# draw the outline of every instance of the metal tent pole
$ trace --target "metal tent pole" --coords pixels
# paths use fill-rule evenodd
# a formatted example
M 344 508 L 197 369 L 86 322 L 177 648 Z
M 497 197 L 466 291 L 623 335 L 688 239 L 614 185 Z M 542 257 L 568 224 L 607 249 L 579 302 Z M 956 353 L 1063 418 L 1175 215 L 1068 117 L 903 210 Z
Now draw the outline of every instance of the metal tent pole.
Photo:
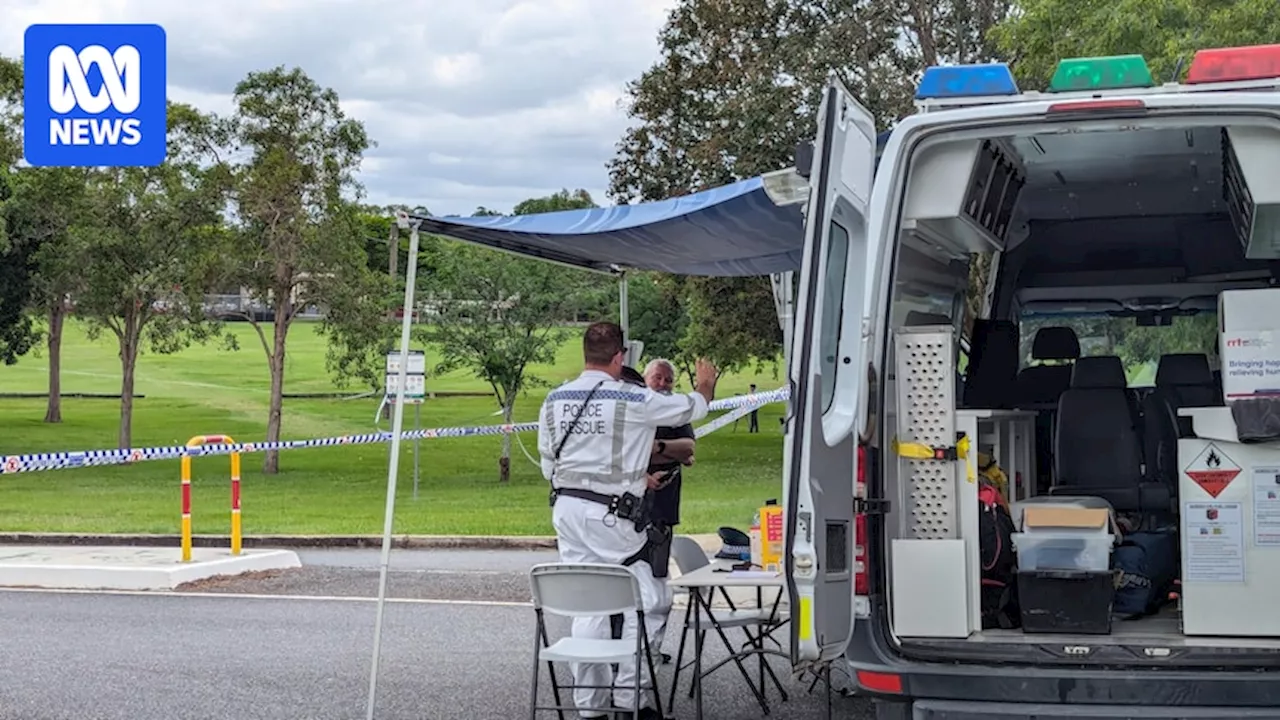
M 619 276 L 619 301 L 620 323 L 623 333 L 624 345 L 630 341 L 629 326 L 628 283 L 627 273 L 623 272 Z M 629 364 L 634 362 L 635 359 L 628 358 Z
M 781 273 L 775 273 L 770 276 L 778 321 L 783 335 L 784 362 L 789 374 L 794 326 L 794 272 L 788 271 Z
M 391 445 L 388 471 L 386 504 L 380 568 L 379 587 L 377 603 L 366 718 L 372 720 L 374 716 L 379 663 L 394 515 L 396 490 L 404 415 L 404 396 L 406 391 L 410 336 L 414 304 L 420 221 L 414 220 L 411 224 L 407 214 L 399 211 L 396 215 L 396 223 L 402 229 L 410 229 L 410 238 L 400 344 L 399 379 L 393 413 Z

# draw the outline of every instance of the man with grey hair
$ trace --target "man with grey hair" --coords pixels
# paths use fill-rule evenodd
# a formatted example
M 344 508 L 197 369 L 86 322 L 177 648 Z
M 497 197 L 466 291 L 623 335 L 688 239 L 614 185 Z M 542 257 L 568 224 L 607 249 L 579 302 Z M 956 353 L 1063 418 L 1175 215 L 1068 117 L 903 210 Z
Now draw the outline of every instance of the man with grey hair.
M 654 578 L 665 579 L 674 526 L 679 523 L 681 468 L 693 464 L 695 437 L 691 423 L 674 427 L 657 427 L 647 470 L 647 490 L 645 500 L 649 509 L 650 525 L 648 530 L 653 553 Z M 637 373 L 635 380 L 661 395 L 671 395 L 675 377 L 674 365 L 668 360 L 660 358 L 649 361 L 641 378 Z M 663 592 L 654 615 L 664 618 L 668 615 L 674 599 L 671 591 L 664 581 Z M 613 638 L 621 638 L 623 616 L 617 615 L 611 618 Z M 661 652 L 663 664 L 670 663 L 670 654 Z M 661 650 L 661 639 L 654 646 Z M 635 373 L 629 368 L 624 368 L 626 372 Z
M 696 437 L 691 423 L 678 426 L 657 428 L 655 436 L 656 443 L 647 471 L 649 479 L 651 524 L 655 545 L 664 546 L 668 557 L 675 526 L 680 523 L 679 509 L 683 467 L 693 465 Z M 671 395 L 675 380 L 675 368 L 669 360 L 659 358 L 648 362 L 644 372 L 645 383 L 652 390 L 664 395 Z M 673 594 L 668 587 L 663 598 L 663 607 L 669 611 L 674 599 Z M 662 652 L 663 664 L 670 662 L 670 654 Z
M 682 467 L 693 465 L 696 439 L 691 423 L 676 427 L 658 427 L 655 438 L 656 446 L 648 470 L 654 494 L 651 520 L 671 528 L 679 524 L 679 508 Z M 675 378 L 674 366 L 669 360 L 658 358 L 649 362 L 644 371 L 645 382 L 650 389 L 665 395 L 671 394 Z

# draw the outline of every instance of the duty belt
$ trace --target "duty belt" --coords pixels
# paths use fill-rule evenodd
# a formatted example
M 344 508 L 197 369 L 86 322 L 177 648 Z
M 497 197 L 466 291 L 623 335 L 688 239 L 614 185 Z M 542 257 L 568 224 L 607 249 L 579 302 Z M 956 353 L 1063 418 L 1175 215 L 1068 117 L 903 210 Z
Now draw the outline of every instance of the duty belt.
M 634 522 L 638 530 L 644 530 L 648 525 L 648 507 L 644 498 L 638 497 L 630 493 L 624 493 L 620 495 L 610 495 L 579 488 L 552 488 L 550 495 L 550 505 L 554 506 L 558 496 L 565 496 L 572 497 L 607 506 L 606 521 L 610 516 Z

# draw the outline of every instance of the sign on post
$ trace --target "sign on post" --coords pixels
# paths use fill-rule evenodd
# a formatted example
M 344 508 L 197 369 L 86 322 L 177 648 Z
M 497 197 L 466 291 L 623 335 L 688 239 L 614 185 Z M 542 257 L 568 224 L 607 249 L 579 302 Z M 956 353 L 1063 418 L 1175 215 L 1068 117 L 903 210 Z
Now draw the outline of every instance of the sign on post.
M 425 399 L 425 352 L 420 350 L 411 350 L 408 356 L 405 395 L 404 399 L 406 404 L 422 404 Z M 394 403 L 399 387 L 399 379 L 401 355 L 396 352 L 386 354 L 384 391 L 387 403 Z

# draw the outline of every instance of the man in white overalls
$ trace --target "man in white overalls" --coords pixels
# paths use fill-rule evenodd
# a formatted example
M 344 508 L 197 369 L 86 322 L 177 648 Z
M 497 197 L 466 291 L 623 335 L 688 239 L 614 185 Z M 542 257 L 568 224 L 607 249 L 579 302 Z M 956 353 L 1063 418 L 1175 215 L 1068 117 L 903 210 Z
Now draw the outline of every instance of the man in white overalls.
M 695 376 L 695 393 L 666 395 L 619 380 L 625 360 L 623 332 L 616 323 L 596 323 L 587 328 L 584 338 L 584 371 L 580 376 L 551 392 L 542 406 L 538 443 L 543 474 L 552 484 L 553 519 L 561 561 L 626 564 L 639 579 L 646 618 L 646 635 L 655 647 L 668 619 L 661 606 L 666 584 L 655 577 L 645 555 L 648 538 L 643 500 L 648 483 L 646 471 L 658 426 L 681 426 L 705 417 L 714 394 L 717 372 L 709 362 L 698 361 Z M 639 669 L 629 662 L 620 664 L 611 701 L 609 689 L 574 689 L 574 700 L 583 718 L 606 718 L 610 707 L 632 710 L 639 702 L 642 720 L 659 718 L 648 693 L 635 698 L 634 673 L 641 672 L 642 684 L 650 682 L 647 666 Z M 574 684 L 610 686 L 612 671 L 608 664 L 572 664 Z M 611 636 L 608 616 L 574 619 L 572 636 L 606 639 Z M 633 640 L 637 637 L 636 617 L 628 613 L 622 638 Z

